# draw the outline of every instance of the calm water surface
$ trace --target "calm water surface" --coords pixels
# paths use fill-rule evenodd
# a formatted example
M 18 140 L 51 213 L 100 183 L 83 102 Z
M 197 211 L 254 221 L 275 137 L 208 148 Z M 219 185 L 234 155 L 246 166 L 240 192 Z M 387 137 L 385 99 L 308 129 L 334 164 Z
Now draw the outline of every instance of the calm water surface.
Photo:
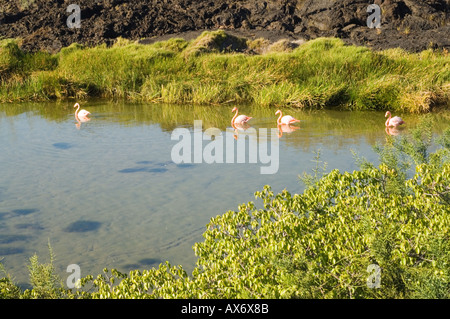
M 198 163 L 179 165 L 173 162 L 171 151 L 179 141 L 170 138 L 176 128 L 185 128 L 192 132 L 195 120 L 202 120 L 203 130 L 214 127 L 222 130 L 222 140 L 234 140 L 230 124 L 232 106 L 206 107 L 88 102 L 81 105 L 92 113 L 91 120 L 77 127 L 73 112 L 73 103 L 15 104 L 0 106 L 0 257 L 6 269 L 18 284 L 28 282 L 27 264 L 30 257 L 36 252 L 41 262 L 48 262 L 48 242 L 52 246 L 58 273 L 63 279 L 67 278 L 66 268 L 70 264 L 79 264 L 82 275 L 97 275 L 106 267 L 125 271 L 157 267 L 159 263 L 168 260 L 173 264 L 181 264 L 188 272 L 194 268 L 196 259 L 192 247 L 194 243 L 202 240 L 202 234 L 210 218 L 230 210 L 236 210 L 238 205 L 254 200 L 254 193 L 268 183 L 276 192 L 286 188 L 292 193 L 301 193 L 304 187 L 297 176 L 315 168 L 314 158 L 318 149 L 329 170 L 337 168 L 343 171 L 351 171 L 358 168 L 352 154 L 352 150 L 374 162 L 378 162 L 372 146 L 385 140 L 384 113 L 375 112 L 299 111 L 285 111 L 302 120 L 299 129 L 275 137 L 279 144 L 278 171 L 274 174 L 260 174 L 261 163 Z M 239 111 L 253 117 L 248 140 L 260 135 L 261 129 L 276 128 L 275 110 L 241 107 Z M 420 116 L 400 114 L 408 124 L 399 134 L 404 134 L 419 121 Z M 435 128 L 437 133 L 449 125 L 447 115 L 436 115 Z M 242 133 L 236 137 L 246 139 Z M 211 141 L 203 141 L 204 147 Z

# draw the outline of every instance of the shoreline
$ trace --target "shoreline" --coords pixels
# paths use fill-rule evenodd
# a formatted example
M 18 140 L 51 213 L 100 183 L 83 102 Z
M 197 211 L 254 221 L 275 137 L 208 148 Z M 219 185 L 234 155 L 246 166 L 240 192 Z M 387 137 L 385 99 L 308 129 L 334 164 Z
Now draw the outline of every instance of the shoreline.
M 187 39 L 171 38 L 164 41 L 130 41 L 119 37 L 111 47 L 103 45 L 88 47 L 75 43 L 54 54 L 39 52 L 32 53 L 23 51 L 18 40 L 8 39 L 0 40 L 0 67 L 3 71 L 1 78 L 0 99 L 2 103 L 27 101 L 84 100 L 91 98 L 121 99 L 154 103 L 172 103 L 216 105 L 229 103 L 238 104 L 255 104 L 264 107 L 291 107 L 305 109 L 314 109 L 342 107 L 351 110 L 386 110 L 416 113 L 425 113 L 437 108 L 447 108 L 450 103 L 450 72 L 447 67 L 450 59 L 447 51 L 430 49 L 417 53 L 409 53 L 400 49 L 391 49 L 378 52 L 365 47 L 346 44 L 343 40 L 336 38 L 321 38 L 305 41 L 283 39 L 273 42 L 264 38 L 244 38 L 222 30 L 188 34 Z

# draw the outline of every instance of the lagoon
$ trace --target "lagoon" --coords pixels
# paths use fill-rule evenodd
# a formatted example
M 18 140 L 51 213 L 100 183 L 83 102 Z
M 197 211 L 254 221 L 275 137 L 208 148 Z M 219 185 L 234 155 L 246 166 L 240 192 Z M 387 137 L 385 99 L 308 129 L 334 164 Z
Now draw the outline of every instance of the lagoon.
M 9 104 L 0 105 L 0 258 L 6 270 L 18 284 L 28 284 L 28 259 L 36 252 L 41 262 L 48 262 L 48 242 L 53 249 L 57 274 L 64 280 L 71 274 L 66 272 L 67 266 L 75 264 L 80 266 L 82 276 L 100 274 L 103 268 L 115 268 L 123 272 L 154 267 L 167 260 L 174 264 L 181 264 L 189 272 L 195 265 L 196 258 L 192 249 L 194 243 L 202 240 L 202 234 L 209 219 L 230 210 L 236 210 L 240 204 L 254 200 L 254 193 L 269 184 L 275 192 L 286 189 L 292 193 L 300 193 L 305 188 L 298 176 L 304 172 L 311 173 L 316 166 L 315 157 L 320 150 L 320 161 L 327 162 L 327 171 L 336 168 L 344 172 L 359 169 L 352 152 L 376 163 L 378 157 L 371 146 L 385 141 L 388 133 L 402 135 L 415 126 L 423 115 L 401 114 L 407 125 L 397 132 L 386 132 L 384 112 L 321 110 L 282 110 L 302 121 L 293 131 L 277 135 L 278 149 L 278 170 L 272 174 L 261 174 L 262 163 L 258 161 L 211 163 L 205 161 L 182 163 L 173 160 L 172 150 L 179 141 L 173 138 L 173 132 L 179 128 L 194 133 L 194 121 L 202 121 L 202 133 L 211 128 L 220 130 L 227 141 L 236 140 L 235 147 L 241 135 L 234 139 L 230 123 L 233 105 L 201 106 L 113 102 L 100 101 L 81 102 L 81 106 L 92 113 L 91 120 L 80 125 L 75 121 L 73 103 L 65 102 Z M 250 123 L 253 132 L 276 129 L 276 109 L 253 106 L 241 106 L 238 111 L 253 117 Z M 434 130 L 437 134 L 448 127 L 450 115 L 446 112 L 429 115 L 434 117 Z M 205 147 L 212 141 L 203 141 Z

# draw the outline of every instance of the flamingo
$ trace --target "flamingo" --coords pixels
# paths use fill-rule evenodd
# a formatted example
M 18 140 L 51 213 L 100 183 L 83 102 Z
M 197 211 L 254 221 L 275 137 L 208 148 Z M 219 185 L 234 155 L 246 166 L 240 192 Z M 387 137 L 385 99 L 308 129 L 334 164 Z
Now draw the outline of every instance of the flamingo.
M 385 115 L 385 117 L 389 117 L 385 123 L 385 126 L 388 127 L 396 127 L 405 123 L 400 117 L 396 116 L 391 118 L 391 114 L 390 111 L 387 111 Z
M 293 117 L 289 115 L 282 116 L 282 114 L 281 110 L 277 110 L 275 114 L 280 114 L 278 119 L 277 122 L 278 125 L 283 124 L 288 125 L 296 122 L 300 122 L 300 120 L 296 119 Z
M 88 117 L 91 113 L 84 109 L 79 110 L 80 106 L 79 103 L 75 103 L 74 108 L 77 107 L 76 111 L 75 112 L 75 117 L 76 119 L 82 121 L 80 122 L 85 122 L 90 120 Z
M 232 109 L 232 113 L 233 112 L 237 111 L 232 119 L 231 124 L 233 128 L 235 128 L 235 124 L 243 124 L 248 122 L 253 117 L 249 117 L 245 115 L 239 115 L 238 117 L 238 109 L 239 108 L 235 107 Z

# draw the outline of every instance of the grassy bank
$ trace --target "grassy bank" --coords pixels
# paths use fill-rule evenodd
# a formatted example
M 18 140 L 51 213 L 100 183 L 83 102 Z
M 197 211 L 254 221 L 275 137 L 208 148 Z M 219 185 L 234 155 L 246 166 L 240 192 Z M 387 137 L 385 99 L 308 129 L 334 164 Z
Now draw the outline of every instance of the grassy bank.
M 297 47 L 284 40 L 269 46 L 263 38 L 251 41 L 231 36 L 222 31 L 204 33 L 196 39 L 188 42 L 182 39 L 173 39 L 148 45 L 139 44 L 120 39 L 111 47 L 101 46 L 89 48 L 74 44 L 53 55 L 41 52 L 32 54 L 21 51 L 17 40 L 1 40 L 0 45 L 0 102 L 64 99 L 82 99 L 92 97 L 121 98 L 152 102 L 206 104 L 239 103 L 251 103 L 265 107 L 276 106 L 285 106 L 317 108 L 341 106 L 350 109 L 367 110 L 371 109 L 410 112 L 426 112 L 437 106 L 449 107 L 450 101 L 450 58 L 447 53 L 428 50 L 418 54 L 410 54 L 398 49 L 376 52 L 364 47 L 346 46 L 340 39 L 324 38 L 309 41 Z

